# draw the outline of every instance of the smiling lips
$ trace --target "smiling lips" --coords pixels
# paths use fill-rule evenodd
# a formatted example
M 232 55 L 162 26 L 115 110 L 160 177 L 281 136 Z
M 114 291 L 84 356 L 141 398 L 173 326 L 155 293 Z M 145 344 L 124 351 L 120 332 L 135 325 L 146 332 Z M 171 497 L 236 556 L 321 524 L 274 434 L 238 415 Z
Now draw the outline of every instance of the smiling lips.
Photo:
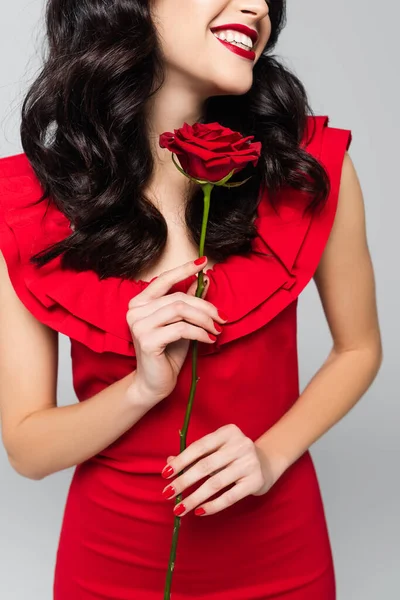
M 250 48 L 254 45 L 258 38 L 258 33 L 253 29 L 241 24 L 229 24 L 215 27 L 211 29 L 214 36 L 231 51 L 249 60 L 255 61 L 256 53 Z M 215 33 L 221 32 L 221 37 Z M 222 36 L 229 39 L 221 39 Z
M 236 31 L 245 35 L 251 38 L 254 46 L 258 39 L 258 35 L 257 31 L 243 24 L 234 23 L 232 24 L 226 24 L 213 27 L 211 30 L 213 33 L 218 32 L 224 30 L 231 30 Z
M 254 61 L 254 60 L 256 56 L 255 52 L 251 50 L 247 50 L 233 43 L 221 39 L 216 36 L 213 36 L 221 43 L 231 51 L 249 60 Z

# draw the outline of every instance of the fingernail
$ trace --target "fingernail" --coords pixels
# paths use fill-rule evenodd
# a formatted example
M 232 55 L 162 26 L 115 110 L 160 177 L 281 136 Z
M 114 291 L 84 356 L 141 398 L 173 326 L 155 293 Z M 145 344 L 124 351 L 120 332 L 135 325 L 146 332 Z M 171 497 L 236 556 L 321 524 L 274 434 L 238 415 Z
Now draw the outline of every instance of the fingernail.
M 206 512 L 204 509 L 205 508 L 200 507 L 195 509 L 194 514 L 198 516 L 201 516 L 207 513 Z
M 171 485 L 168 485 L 170 486 L 166 487 L 162 494 L 164 497 L 164 498 L 168 499 L 172 498 L 175 494 L 176 492 L 175 488 Z
M 212 341 L 214 341 L 218 338 L 215 335 L 208 332 L 207 333 L 209 337 Z
M 169 465 L 167 465 L 162 471 L 162 473 L 161 473 L 164 478 L 168 478 L 169 477 L 174 473 L 174 469 Z
M 221 312 L 218 308 L 217 311 L 220 318 L 226 321 L 228 321 L 228 318 L 222 310 Z
M 182 503 L 174 507 L 173 511 L 177 517 L 183 514 L 186 510 L 186 508 L 184 504 Z
M 193 261 L 195 265 L 199 265 L 203 264 L 206 260 L 206 257 L 204 256 L 201 257 Z
M 214 322 L 214 326 L 219 333 L 221 333 L 223 329 L 221 325 L 216 322 Z

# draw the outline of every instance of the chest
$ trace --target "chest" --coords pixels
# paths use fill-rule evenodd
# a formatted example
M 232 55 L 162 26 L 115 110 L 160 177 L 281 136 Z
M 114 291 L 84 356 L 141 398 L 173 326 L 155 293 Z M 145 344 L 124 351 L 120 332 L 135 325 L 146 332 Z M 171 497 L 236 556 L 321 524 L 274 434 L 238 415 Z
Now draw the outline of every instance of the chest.
M 166 246 L 160 259 L 150 267 L 142 270 L 137 277 L 144 281 L 149 281 L 163 272 L 173 269 L 182 265 L 189 261 L 193 261 L 199 257 L 199 248 L 191 239 L 185 224 L 173 221 L 167 221 L 168 225 L 168 234 Z M 208 256 L 208 261 L 204 272 L 213 267 L 217 262 L 210 256 Z

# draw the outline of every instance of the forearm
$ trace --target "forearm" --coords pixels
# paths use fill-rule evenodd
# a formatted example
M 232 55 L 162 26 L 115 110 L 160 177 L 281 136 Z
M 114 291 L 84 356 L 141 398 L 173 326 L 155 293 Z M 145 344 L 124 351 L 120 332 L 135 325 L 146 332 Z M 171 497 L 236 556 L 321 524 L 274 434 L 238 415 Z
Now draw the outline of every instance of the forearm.
M 133 372 L 109 386 L 94 396 L 76 404 L 37 411 L 24 419 L 15 430 L 11 446 L 7 449 L 10 463 L 18 473 L 32 479 L 41 479 L 48 475 L 81 463 L 98 453 L 117 439 L 144 416 L 148 409 L 140 399 Z
M 255 441 L 256 445 L 263 451 L 274 466 L 278 477 L 291 465 L 317 440 L 342 418 L 346 415 L 362 396 L 375 378 L 381 363 L 380 350 L 372 349 L 355 350 L 337 353 L 333 350 L 323 365 L 311 380 L 290 410 L 264 434 Z

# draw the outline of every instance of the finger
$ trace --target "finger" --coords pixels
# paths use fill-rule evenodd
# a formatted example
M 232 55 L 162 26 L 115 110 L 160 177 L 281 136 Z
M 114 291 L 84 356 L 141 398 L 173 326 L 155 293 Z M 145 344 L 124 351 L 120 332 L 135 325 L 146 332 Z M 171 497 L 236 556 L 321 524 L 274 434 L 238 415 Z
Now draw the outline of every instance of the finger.
M 140 346 L 141 350 L 144 354 L 161 354 L 165 349 L 167 345 L 182 339 L 191 340 L 196 340 L 200 342 L 212 344 L 217 340 L 217 335 L 208 332 L 202 328 L 188 323 L 184 321 L 180 321 L 175 323 L 154 329 L 146 334 L 136 338 Z
M 143 306 L 132 308 L 127 312 L 126 317 L 127 322 L 132 331 L 132 336 L 138 340 L 141 335 L 146 335 L 155 328 L 167 325 L 181 321 L 186 321 L 192 324 L 200 326 L 206 329 L 215 335 L 219 335 L 222 331 L 221 325 L 225 325 L 227 322 L 219 312 L 215 305 L 201 298 L 181 292 L 176 292 L 176 294 L 172 294 L 151 302 Z
M 132 328 L 135 323 L 152 315 L 159 309 L 170 304 L 180 301 L 184 302 L 206 313 L 215 321 L 221 324 L 226 324 L 228 321 L 223 314 L 218 310 L 216 306 L 202 297 L 198 299 L 195 295 L 197 281 L 192 283 L 187 293 L 181 292 L 176 292 L 154 300 L 145 304 L 133 306 L 127 311 L 126 318 L 128 323 Z M 209 282 L 202 295 L 204 296 L 208 288 Z
M 243 479 L 238 482 L 235 485 L 212 501 L 206 502 L 200 502 L 201 506 L 197 505 L 196 508 L 201 508 L 206 512 L 200 516 L 205 516 L 214 514 L 219 512 L 238 502 L 252 493 L 247 479 Z
M 232 429 L 228 426 L 223 426 L 218 429 L 193 442 L 178 455 L 172 462 L 171 466 L 173 467 L 174 471 L 170 476 L 171 477 L 182 471 L 185 468 L 207 455 L 220 449 L 228 440 L 232 435 Z M 214 468 L 218 466 L 217 464 Z
M 172 481 L 173 486 L 177 495 L 201 480 L 208 476 L 212 478 L 222 471 L 226 471 L 227 467 L 234 463 L 236 456 L 232 449 L 225 446 L 218 451 L 206 456 L 194 463 L 185 471 Z M 240 465 L 242 469 L 242 475 L 245 471 L 245 464 L 240 460 Z M 238 471 L 237 476 L 241 475 Z
M 137 302 L 148 302 L 151 300 L 165 296 L 173 285 L 204 269 L 207 264 L 207 257 L 205 257 L 203 264 L 198 265 L 193 261 L 189 261 L 186 263 L 175 268 L 162 272 L 159 276 L 152 280 L 144 290 L 130 301 L 129 308 Z M 140 299 L 136 300 L 139 295 Z
M 138 339 L 141 335 L 145 336 L 149 333 L 157 328 L 164 327 L 167 325 L 183 321 L 187 323 L 201 327 L 214 335 L 219 335 L 222 331 L 222 327 L 214 321 L 212 317 L 203 310 L 193 306 L 183 300 L 177 300 L 176 302 L 170 303 L 153 312 L 146 318 L 138 321 L 132 325 L 133 334 Z
M 132 334 L 137 339 L 151 333 L 158 328 L 164 327 L 175 323 L 184 322 L 201 327 L 216 335 L 222 331 L 222 326 L 215 322 L 211 315 L 198 307 L 194 307 L 184 300 L 178 300 L 170 302 L 156 310 L 151 311 L 146 317 L 131 321 Z
M 201 505 L 206 508 L 205 502 L 217 493 L 236 482 L 240 482 L 246 478 L 243 469 L 239 461 L 235 461 L 217 474 L 213 476 L 203 483 L 200 487 L 187 497 L 183 501 L 185 512 L 179 511 L 179 515 L 182 516 L 195 508 Z M 225 496 L 224 501 L 219 503 L 219 511 L 229 505 L 228 500 L 230 500 L 232 504 L 240 498 L 235 499 L 232 494 L 229 495 L 230 490 L 227 490 L 228 498 Z M 218 504 L 212 506 L 215 500 L 208 501 L 208 506 L 215 512 L 217 512 Z M 175 487 L 175 481 L 172 485 Z M 247 484 L 247 489 L 250 489 Z

